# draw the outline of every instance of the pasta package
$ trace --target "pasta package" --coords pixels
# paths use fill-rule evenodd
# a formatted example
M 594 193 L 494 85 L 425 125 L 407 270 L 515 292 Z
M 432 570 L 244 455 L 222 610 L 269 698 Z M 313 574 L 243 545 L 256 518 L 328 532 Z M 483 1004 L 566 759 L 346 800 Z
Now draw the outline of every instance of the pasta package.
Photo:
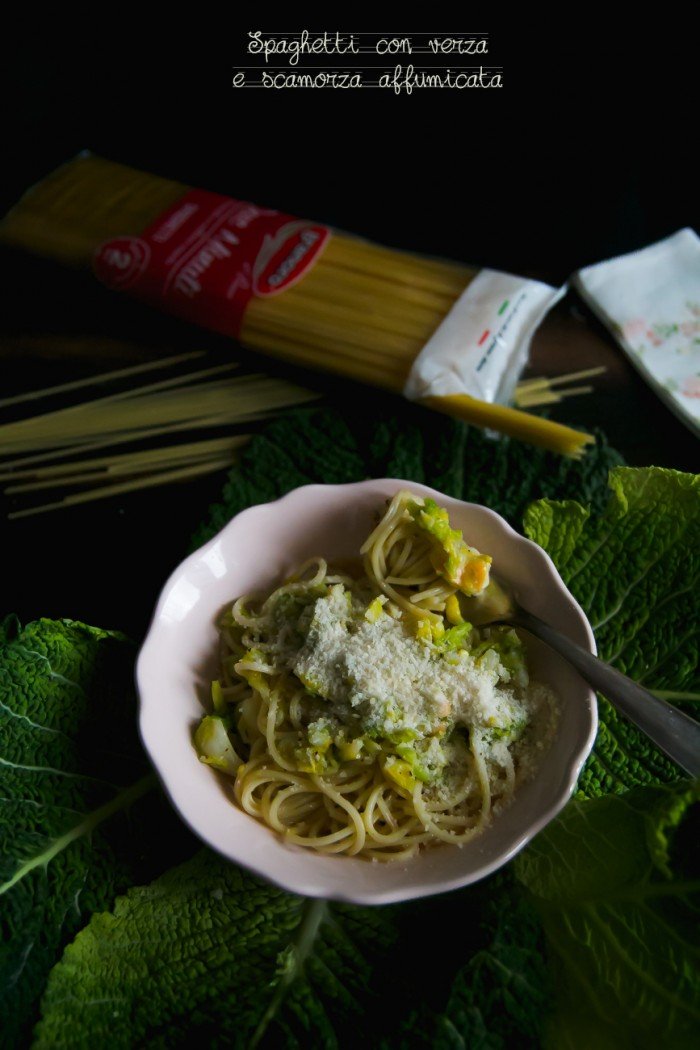
M 579 454 L 589 436 L 496 403 L 509 400 L 526 359 L 532 333 L 561 292 L 541 282 L 386 248 L 308 220 L 149 174 L 84 152 L 30 189 L 0 224 L 0 240 L 71 266 L 90 267 L 104 284 L 199 325 L 235 338 L 251 349 L 384 388 L 492 428 L 568 454 Z

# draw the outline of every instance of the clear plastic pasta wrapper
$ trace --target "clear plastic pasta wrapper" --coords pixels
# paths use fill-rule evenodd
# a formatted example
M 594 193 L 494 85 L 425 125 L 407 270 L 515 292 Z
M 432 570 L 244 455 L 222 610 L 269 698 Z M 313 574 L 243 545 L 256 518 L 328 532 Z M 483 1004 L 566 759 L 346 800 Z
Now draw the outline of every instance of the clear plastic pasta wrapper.
M 480 424 L 568 454 L 578 455 L 588 438 L 574 430 L 505 406 L 526 361 L 531 334 L 562 291 L 536 281 L 383 247 L 318 223 L 142 172 L 84 152 L 32 187 L 0 223 L 0 241 L 73 266 L 90 267 L 104 284 L 171 314 L 236 339 L 250 349 L 387 389 Z

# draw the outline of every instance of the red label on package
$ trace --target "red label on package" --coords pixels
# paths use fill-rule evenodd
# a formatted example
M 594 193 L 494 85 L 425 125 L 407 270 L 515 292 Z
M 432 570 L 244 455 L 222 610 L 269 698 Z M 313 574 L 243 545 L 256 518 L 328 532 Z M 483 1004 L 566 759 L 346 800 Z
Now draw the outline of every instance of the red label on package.
M 251 298 L 278 295 L 304 277 L 323 249 L 330 235 L 327 227 L 206 191 L 191 190 L 137 237 L 120 237 L 101 244 L 94 254 L 94 269 L 98 278 L 109 287 L 120 290 L 185 319 L 227 335 L 238 336 L 246 308 Z

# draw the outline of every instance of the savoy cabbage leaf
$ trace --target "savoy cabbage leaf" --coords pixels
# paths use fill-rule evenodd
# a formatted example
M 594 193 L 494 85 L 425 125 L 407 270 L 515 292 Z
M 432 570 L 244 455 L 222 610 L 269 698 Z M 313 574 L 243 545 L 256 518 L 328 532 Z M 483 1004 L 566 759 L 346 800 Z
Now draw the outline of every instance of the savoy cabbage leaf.
M 529 508 L 525 517 L 525 532 L 550 554 L 565 582 L 584 609 L 592 625 L 601 657 L 646 687 L 673 698 L 678 695 L 691 697 L 700 691 L 700 640 L 697 628 L 697 598 L 700 591 L 700 477 L 660 468 L 624 468 L 615 468 L 610 475 L 611 498 L 604 514 L 594 515 L 578 504 L 540 500 Z M 580 778 L 578 791 L 587 796 L 624 791 L 636 785 L 673 782 L 682 775 L 680 770 L 604 699 L 600 698 L 600 726 L 595 749 Z
M 135 734 L 135 705 L 132 686 L 133 646 L 119 633 L 96 629 L 75 621 L 39 620 L 22 627 L 10 616 L 0 628 L 0 966 L 0 1045 L 14 1046 L 34 1020 L 36 1004 L 50 971 L 67 941 L 84 925 L 93 910 L 110 906 L 115 896 L 139 877 L 154 875 L 153 860 L 145 856 L 145 842 L 130 823 L 129 808 L 155 784 Z M 148 802 L 140 804 L 138 827 L 142 821 Z M 157 821 L 170 819 L 162 807 Z M 104 836 L 105 821 L 110 825 L 110 836 Z M 122 821 L 107 820 L 122 812 Z
M 298 897 L 270 886 L 205 850 L 146 887 L 135 888 L 118 900 L 112 914 L 97 914 L 76 938 L 50 976 L 35 1040 L 35 1048 L 90 1048 L 105 1044 L 116 1050 L 137 1046 L 189 1046 L 194 1041 L 210 1047 L 305 1046 L 333 1047 L 339 1044 L 339 1032 L 370 1045 L 373 1008 L 382 1003 L 371 991 L 372 957 L 386 950 L 395 937 L 392 908 L 359 908 Z
M 700 1021 L 700 783 L 681 782 L 670 787 L 638 788 L 623 795 L 575 801 L 515 861 L 515 874 L 531 895 L 542 920 L 551 966 L 558 982 L 557 1009 L 548 1024 L 547 1045 L 558 1050 L 587 1050 L 592 1046 L 618 1050 L 673 1047 L 677 1050 L 696 1045 Z
M 240 463 L 231 470 L 219 503 L 210 507 L 208 520 L 200 526 L 192 542 L 196 547 L 209 539 L 237 513 L 252 505 L 276 499 L 296 487 L 313 483 L 339 484 L 381 477 L 393 477 L 424 483 L 459 499 L 485 504 L 505 517 L 516 528 L 520 528 L 525 507 L 535 498 L 561 499 L 573 493 L 583 503 L 599 510 L 607 500 L 607 472 L 624 461 L 600 433 L 581 461 L 568 458 L 504 437 L 494 441 L 481 430 L 398 398 L 388 414 L 385 397 L 375 398 L 369 390 L 364 390 L 362 413 L 344 406 L 299 408 L 271 422 L 242 452 Z
M 545 943 L 539 918 L 531 903 L 514 883 L 508 870 L 494 880 L 489 898 L 480 913 L 480 920 L 488 939 L 483 948 L 476 950 L 456 972 L 443 1008 L 431 1018 L 420 1042 L 436 1050 L 507 1050 L 514 1047 L 539 1046 L 546 1022 L 553 1008 L 553 988 L 545 957 Z M 461 895 L 461 904 L 466 910 L 469 906 L 469 896 L 466 892 Z
M 576 802 L 501 877 L 435 901 L 377 910 L 306 901 L 258 881 L 207 851 L 163 875 L 170 864 L 188 854 L 170 850 L 167 812 L 156 791 L 143 796 L 127 829 L 121 813 L 148 783 L 135 731 L 128 649 L 121 637 L 67 621 L 39 621 L 18 633 L 8 621 L 0 655 L 0 714 L 3 736 L 0 813 L 4 988 L 7 1045 L 23 1033 L 43 990 L 37 1046 L 186 1046 L 194 1039 L 211 1046 L 430 1046 L 498 1050 L 539 1045 L 545 1027 L 553 1046 L 627 1046 L 626 1018 L 638 1045 L 682 1045 L 698 999 L 690 928 L 697 911 L 697 869 L 689 852 L 690 802 L 685 781 L 667 789 L 652 785 L 678 780 L 679 771 L 601 700 L 600 740 L 581 782 L 584 797 L 613 791 L 620 796 Z M 672 472 L 624 470 L 612 473 L 613 498 L 606 512 L 542 500 L 527 513 L 527 532 L 547 549 L 596 628 L 601 653 L 654 688 L 671 694 L 696 692 L 697 641 L 691 635 L 697 589 L 698 480 Z M 449 474 L 450 442 L 433 446 L 415 429 L 401 446 L 405 469 L 377 469 L 427 481 L 463 497 L 490 500 L 469 488 L 469 471 Z M 288 445 L 300 484 L 310 480 L 330 442 L 323 428 L 315 435 L 311 415 L 305 452 Z M 364 475 L 368 459 L 337 422 L 334 481 L 349 480 L 348 469 Z M 399 465 L 386 430 L 366 434 L 372 462 Z M 249 500 L 256 480 L 250 468 L 236 499 Z M 479 453 L 468 432 L 457 430 L 460 450 Z M 269 498 L 286 483 L 272 471 Z M 278 445 L 270 441 L 270 461 L 279 464 Z M 634 784 L 652 784 L 629 796 L 624 792 Z M 444 465 L 444 484 L 430 473 Z M 393 1012 L 371 1009 L 390 1000 Z M 514 507 L 523 491 L 507 495 Z
M 585 1050 L 589 1047 L 689 1047 L 700 1016 L 698 802 L 699 788 L 684 781 L 668 787 L 638 789 L 625 795 L 575 802 L 517 858 L 513 868 L 490 882 L 449 895 L 432 923 L 421 917 L 421 902 L 375 910 L 305 900 L 265 884 L 206 851 L 157 880 L 118 899 L 112 913 L 95 915 L 66 951 L 49 978 L 34 1047 L 92 1047 L 108 1040 L 111 1047 L 201 1045 L 244 1047 L 371 1047 L 494 1050 L 546 1046 Z M 475 923 L 487 927 L 488 941 L 474 950 L 469 934 Z M 430 985 L 443 991 L 429 1002 Z

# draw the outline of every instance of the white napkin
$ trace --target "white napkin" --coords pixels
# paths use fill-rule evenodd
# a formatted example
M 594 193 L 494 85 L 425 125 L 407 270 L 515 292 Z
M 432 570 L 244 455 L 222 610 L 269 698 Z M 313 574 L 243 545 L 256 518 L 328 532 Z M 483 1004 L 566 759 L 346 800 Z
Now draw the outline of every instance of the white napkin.
M 692 229 L 686 228 L 661 241 L 641 250 L 582 269 L 574 276 L 574 283 L 591 307 L 611 331 L 632 362 L 661 398 L 696 435 L 700 436 L 700 238 Z

